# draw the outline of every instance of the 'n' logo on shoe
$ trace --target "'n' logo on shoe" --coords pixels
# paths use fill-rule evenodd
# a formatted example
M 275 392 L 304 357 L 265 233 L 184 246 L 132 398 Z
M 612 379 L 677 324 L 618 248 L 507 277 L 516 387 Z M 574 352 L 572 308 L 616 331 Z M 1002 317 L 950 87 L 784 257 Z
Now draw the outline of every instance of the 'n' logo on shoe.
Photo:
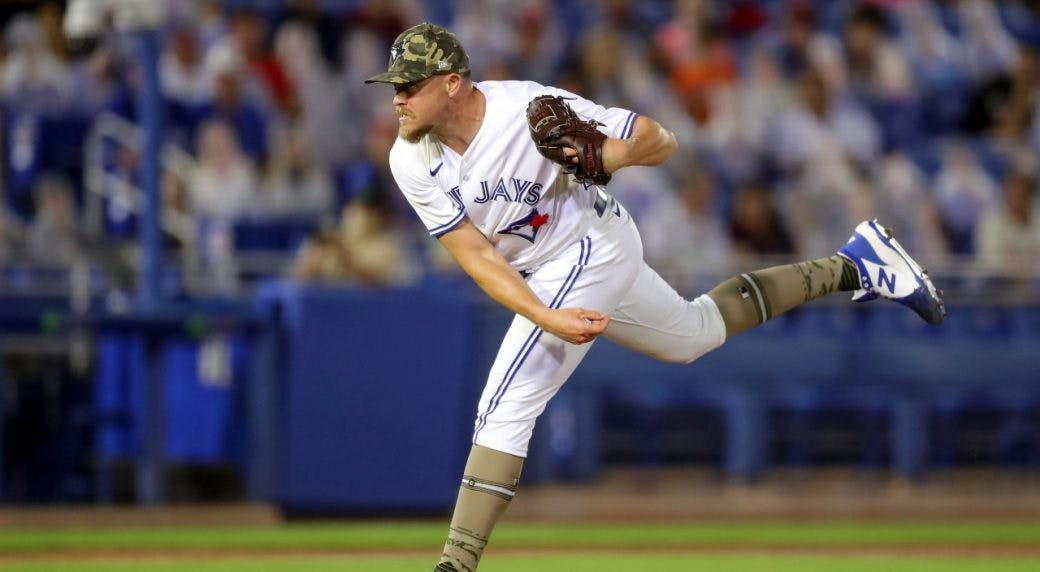
M 887 274 L 883 267 L 878 269 L 878 278 L 877 282 L 879 287 L 886 284 L 890 292 L 895 293 L 896 274 Z

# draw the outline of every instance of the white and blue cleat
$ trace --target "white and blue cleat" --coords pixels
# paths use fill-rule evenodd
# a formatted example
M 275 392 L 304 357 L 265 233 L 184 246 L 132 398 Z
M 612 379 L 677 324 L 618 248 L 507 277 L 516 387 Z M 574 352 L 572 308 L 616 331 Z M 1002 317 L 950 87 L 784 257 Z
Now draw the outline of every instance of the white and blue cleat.
M 838 250 L 838 254 L 853 263 L 858 271 L 861 289 L 855 291 L 852 299 L 856 302 L 866 302 L 880 297 L 895 301 L 909 308 L 930 324 L 941 324 L 947 315 L 941 291 L 937 290 L 926 272 L 902 247 L 892 236 L 891 231 L 880 224 L 875 220 L 860 223 L 847 243 Z

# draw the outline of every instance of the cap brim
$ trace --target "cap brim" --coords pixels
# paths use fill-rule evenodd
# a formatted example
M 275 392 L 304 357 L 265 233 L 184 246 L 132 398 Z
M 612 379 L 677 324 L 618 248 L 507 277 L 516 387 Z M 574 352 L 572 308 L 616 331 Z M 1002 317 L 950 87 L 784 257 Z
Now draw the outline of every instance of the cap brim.
M 364 83 L 368 84 L 375 83 L 386 83 L 396 85 L 401 85 L 421 80 L 430 76 L 413 73 L 391 72 L 385 72 L 366 79 Z

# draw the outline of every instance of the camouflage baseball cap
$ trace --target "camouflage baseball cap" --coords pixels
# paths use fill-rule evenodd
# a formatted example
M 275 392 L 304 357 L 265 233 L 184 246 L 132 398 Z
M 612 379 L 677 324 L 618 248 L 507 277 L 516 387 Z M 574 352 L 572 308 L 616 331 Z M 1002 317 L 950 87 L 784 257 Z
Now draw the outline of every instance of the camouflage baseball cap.
M 391 49 L 388 71 L 366 79 L 365 83 L 383 82 L 393 84 L 406 84 L 427 78 L 431 76 L 453 73 L 467 74 L 470 70 L 468 56 L 455 35 L 443 27 L 424 22 L 406 30 L 397 37 Z

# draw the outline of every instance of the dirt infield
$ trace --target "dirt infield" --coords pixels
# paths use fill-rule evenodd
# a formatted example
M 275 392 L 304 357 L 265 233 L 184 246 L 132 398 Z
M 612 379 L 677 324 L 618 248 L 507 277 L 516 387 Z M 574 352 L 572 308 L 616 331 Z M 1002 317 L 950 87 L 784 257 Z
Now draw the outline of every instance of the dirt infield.
M 1040 471 L 976 470 L 934 472 L 918 483 L 892 479 L 887 473 L 845 469 L 774 471 L 755 484 L 732 482 L 716 471 L 680 469 L 622 469 L 609 471 L 594 484 L 553 484 L 520 489 L 505 518 L 518 522 L 721 521 L 907 520 L 911 521 L 1028 520 L 1040 519 Z
M 717 471 L 679 468 L 675 469 L 612 469 L 595 483 L 522 485 L 504 520 L 510 522 L 808 521 L 841 520 L 871 521 L 878 520 L 939 521 L 985 520 L 1004 521 L 1040 519 L 1040 470 L 966 470 L 932 473 L 919 483 L 893 480 L 885 473 L 850 469 L 773 471 L 754 485 L 729 481 Z M 285 522 L 276 506 L 266 504 L 199 505 L 24 507 L 0 507 L 0 532 L 5 528 L 188 526 L 203 525 L 269 526 Z
M 276 506 L 266 504 L 209 504 L 201 505 L 141 507 L 137 506 L 31 506 L 0 508 L 0 535 L 4 528 L 38 528 L 42 529 L 66 527 L 107 528 L 132 527 L 207 526 L 261 526 L 282 524 L 283 520 Z

